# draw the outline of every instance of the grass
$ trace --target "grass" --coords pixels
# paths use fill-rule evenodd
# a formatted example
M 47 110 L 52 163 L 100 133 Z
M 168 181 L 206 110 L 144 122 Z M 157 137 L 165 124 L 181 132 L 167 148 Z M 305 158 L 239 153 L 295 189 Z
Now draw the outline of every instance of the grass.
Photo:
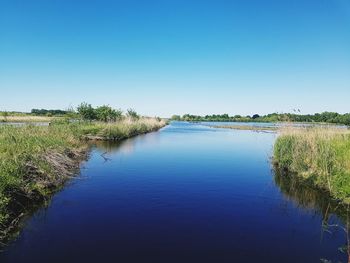
M 64 182 L 78 171 L 80 162 L 86 155 L 88 148 L 87 139 L 95 138 L 107 140 L 120 140 L 144 133 L 156 130 L 166 125 L 164 121 L 152 118 L 141 118 L 137 120 L 126 119 L 122 121 L 111 123 L 87 122 L 65 123 L 61 121 L 54 122 L 49 126 L 26 125 L 19 127 L 8 125 L 0 125 L 0 241 L 5 239 L 9 232 L 17 225 L 19 217 L 27 212 L 31 206 L 50 197 Z
M 107 123 L 97 122 L 87 123 L 83 126 L 77 125 L 80 134 L 84 137 L 88 139 L 97 140 L 120 140 L 132 137 L 141 134 L 157 130 L 161 127 L 165 126 L 165 122 L 161 120 L 154 118 L 142 118 L 135 120 L 129 119 L 125 119 L 121 121 L 117 122 Z
M 308 128 L 286 127 L 281 129 L 279 136 L 276 141 L 274 147 L 274 161 L 278 169 L 287 171 L 297 176 L 306 182 L 325 190 L 329 192 L 332 197 L 348 204 L 350 203 L 350 131 L 346 129 L 327 127 L 316 127 Z
M 58 117 L 37 116 L 25 115 L 20 115 L 2 116 L 0 114 L 0 122 L 49 122 L 53 120 Z

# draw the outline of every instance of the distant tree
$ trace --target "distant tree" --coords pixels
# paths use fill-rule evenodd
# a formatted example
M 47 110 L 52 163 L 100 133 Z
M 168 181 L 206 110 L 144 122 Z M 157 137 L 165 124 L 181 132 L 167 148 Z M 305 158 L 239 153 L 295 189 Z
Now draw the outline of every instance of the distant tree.
M 7 118 L 9 115 L 10 114 L 6 111 L 4 111 L 3 110 L 2 115 L 4 119 L 4 120 L 2 121 L 7 122 Z
M 191 121 L 243 121 L 247 122 L 252 120 L 262 122 L 276 122 L 280 121 L 285 122 L 318 122 L 337 123 L 341 124 L 350 125 L 350 113 L 341 114 L 334 112 L 327 112 L 303 115 L 301 114 L 299 109 L 295 109 L 293 113 L 273 113 L 261 116 L 259 114 L 255 114 L 251 117 L 250 115 L 246 116 L 236 115 L 232 117 L 227 114 L 217 114 L 201 116 L 188 114 L 185 114 L 181 117 L 177 115 L 173 115 L 172 120 L 178 120 Z
M 32 115 L 36 115 L 49 116 L 58 115 L 62 115 L 62 116 L 66 114 L 68 112 L 61 110 L 56 110 L 58 109 L 54 110 L 40 109 L 32 109 L 31 112 Z
M 127 111 L 126 115 L 131 119 L 136 120 L 140 118 L 140 117 L 134 109 L 129 108 Z
M 96 114 L 94 108 L 89 104 L 85 102 L 83 102 L 77 107 L 77 111 L 81 118 L 84 120 L 92 121 L 92 120 L 96 119 Z
M 123 111 L 120 109 L 116 109 L 115 112 L 115 118 L 116 120 L 120 120 L 123 119 Z
M 114 109 L 107 105 L 102 105 L 104 106 L 97 107 L 95 111 L 96 115 L 96 117 L 98 120 L 106 122 L 111 121 L 115 121 L 117 116 L 117 112 Z
M 173 115 L 171 118 L 171 120 L 178 121 L 182 120 L 180 119 L 182 118 L 178 115 Z

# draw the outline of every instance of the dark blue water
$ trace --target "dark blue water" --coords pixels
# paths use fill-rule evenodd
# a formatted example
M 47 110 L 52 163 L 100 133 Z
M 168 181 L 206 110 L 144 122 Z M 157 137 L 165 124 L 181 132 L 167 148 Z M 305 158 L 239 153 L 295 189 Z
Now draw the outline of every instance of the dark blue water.
M 326 216 L 329 223 L 343 224 L 332 208 L 323 212 L 325 206 L 331 206 L 327 199 L 297 186 L 298 191 L 293 191 L 295 185 L 273 175 L 270 160 L 275 134 L 210 128 L 196 124 L 174 123 L 160 131 L 131 139 L 118 144 L 100 144 L 93 147 L 90 158 L 82 167 L 81 176 L 71 181 L 65 189 L 55 195 L 50 205 L 38 211 L 26 224 L 20 235 L 0 256 L 0 262 L 192 262 L 319 262 L 324 259 L 345 261 L 347 257 L 338 248 L 346 244 L 346 233 L 339 227 L 333 227 L 324 232 L 322 222 Z

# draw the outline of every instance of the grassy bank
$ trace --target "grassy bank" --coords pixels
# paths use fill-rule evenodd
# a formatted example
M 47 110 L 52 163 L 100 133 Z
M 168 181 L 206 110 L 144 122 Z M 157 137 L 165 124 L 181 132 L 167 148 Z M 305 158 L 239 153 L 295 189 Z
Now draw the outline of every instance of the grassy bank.
M 280 130 L 280 134 L 275 143 L 274 150 L 274 159 L 277 169 L 285 171 L 297 176 L 305 182 L 316 186 L 329 192 L 332 197 L 346 203 L 350 203 L 350 131 L 345 129 L 318 127 L 308 128 L 298 128 L 288 127 Z
M 36 204 L 46 200 L 69 178 L 75 174 L 79 168 L 80 161 L 85 158 L 88 148 L 87 139 L 95 138 L 109 140 L 120 140 L 144 133 L 157 130 L 165 125 L 164 121 L 152 118 L 141 118 L 136 120 L 125 119 L 121 121 L 110 123 L 89 122 L 71 123 L 58 122 L 46 127 L 41 126 L 25 125 L 21 127 L 17 127 L 6 125 L 0 127 L 0 241 L 4 239 L 18 223 L 18 219 Z

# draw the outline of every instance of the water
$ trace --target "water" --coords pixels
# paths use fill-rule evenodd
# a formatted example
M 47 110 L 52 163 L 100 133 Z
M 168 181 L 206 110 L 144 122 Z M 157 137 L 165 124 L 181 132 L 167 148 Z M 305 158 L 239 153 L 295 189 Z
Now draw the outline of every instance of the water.
M 158 132 L 136 137 L 118 144 L 103 143 L 93 146 L 89 160 L 82 165 L 81 175 L 72 181 L 60 192 L 53 197 L 51 204 L 35 213 L 26 223 L 20 235 L 0 256 L 0 262 L 192 262 L 318 262 L 322 259 L 346 262 L 347 256 L 338 249 L 346 244 L 346 236 L 342 227 L 330 227 L 326 232 L 322 226 L 323 221 L 342 226 L 344 216 L 328 198 L 316 191 L 301 186 L 278 175 L 274 177 L 269 160 L 276 134 L 211 128 L 198 124 L 175 122 Z

